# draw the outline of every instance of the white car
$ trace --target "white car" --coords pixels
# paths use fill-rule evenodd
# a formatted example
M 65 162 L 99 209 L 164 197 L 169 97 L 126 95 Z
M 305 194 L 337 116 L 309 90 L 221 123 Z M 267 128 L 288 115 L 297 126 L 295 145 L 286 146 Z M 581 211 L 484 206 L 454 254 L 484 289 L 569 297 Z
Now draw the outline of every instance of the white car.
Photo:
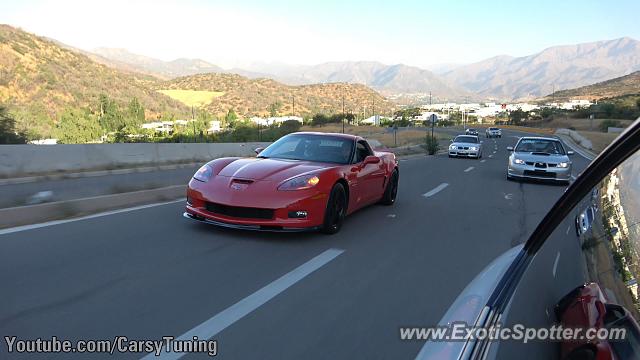
M 493 138 L 497 137 L 500 138 L 502 137 L 502 133 L 501 129 L 494 127 L 490 127 L 485 130 L 485 136 L 488 138 Z
M 478 136 L 472 135 L 458 135 L 452 142 L 449 147 L 448 152 L 449 157 L 469 157 L 478 159 L 482 157 L 482 145 L 480 141 Z

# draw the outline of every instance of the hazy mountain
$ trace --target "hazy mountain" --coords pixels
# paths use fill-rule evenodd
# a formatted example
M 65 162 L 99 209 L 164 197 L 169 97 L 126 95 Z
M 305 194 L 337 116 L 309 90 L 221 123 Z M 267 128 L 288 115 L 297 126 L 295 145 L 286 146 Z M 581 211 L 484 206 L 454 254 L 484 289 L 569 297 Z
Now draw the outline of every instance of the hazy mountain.
M 462 66 L 444 74 L 444 78 L 469 90 L 484 96 L 508 99 L 540 96 L 552 92 L 554 85 L 556 90 L 578 87 L 621 76 L 640 69 L 640 41 L 625 37 L 619 39 L 571 45 L 551 47 L 532 55 L 520 57 L 499 56 L 475 63 Z
M 409 93 L 426 93 L 430 91 L 435 95 L 441 98 L 461 98 L 470 94 L 458 86 L 449 84 L 439 76 L 427 70 L 401 64 L 393 65 L 386 65 L 378 62 L 368 61 L 360 61 L 356 62 L 329 62 L 317 65 L 307 66 L 297 65 L 289 66 L 285 64 L 276 63 L 252 65 L 251 70 L 263 74 L 267 74 L 275 79 L 291 85 L 300 84 L 344 82 L 364 84 L 386 94 Z
M 161 78 L 168 79 L 183 76 L 187 76 L 201 73 L 222 72 L 225 70 L 217 66 L 200 59 L 193 59 L 181 58 L 171 61 L 164 61 L 142 55 L 132 53 L 125 49 L 115 48 L 97 48 L 92 50 L 93 53 L 109 60 L 114 61 L 114 65 L 126 64 L 125 70 L 132 68 L 142 73 L 153 75 Z
M 549 94 L 543 99 L 549 101 L 553 99 L 557 101 L 561 101 L 573 98 L 584 98 L 592 100 L 604 98 L 610 98 L 631 95 L 636 95 L 640 96 L 640 71 L 638 71 L 627 75 L 602 82 L 573 89 L 558 91 L 554 94 Z
M 438 64 L 435 64 L 424 67 L 435 74 L 440 75 L 444 74 L 462 66 L 463 66 L 463 64 L 457 63 L 442 63 Z

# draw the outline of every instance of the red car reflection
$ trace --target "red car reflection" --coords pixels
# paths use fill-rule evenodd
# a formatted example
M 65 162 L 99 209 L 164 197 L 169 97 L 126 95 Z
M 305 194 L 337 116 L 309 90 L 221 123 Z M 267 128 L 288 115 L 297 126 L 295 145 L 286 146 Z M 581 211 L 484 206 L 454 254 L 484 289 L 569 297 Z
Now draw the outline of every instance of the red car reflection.
M 630 312 L 620 305 L 610 303 L 597 283 L 588 283 L 578 287 L 563 298 L 556 307 L 556 316 L 564 328 L 601 329 L 624 328 L 626 332 L 626 338 L 622 340 L 581 340 L 565 341 L 561 343 L 561 359 L 570 360 L 585 359 L 610 360 L 637 359 L 637 355 L 640 351 L 640 328 Z

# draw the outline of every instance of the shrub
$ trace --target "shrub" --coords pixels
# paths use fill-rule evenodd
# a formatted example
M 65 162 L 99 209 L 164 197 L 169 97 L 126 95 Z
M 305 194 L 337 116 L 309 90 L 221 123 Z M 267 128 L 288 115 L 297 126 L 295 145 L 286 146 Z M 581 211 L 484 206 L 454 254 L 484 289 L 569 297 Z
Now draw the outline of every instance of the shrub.
M 427 151 L 429 155 L 433 155 L 436 154 L 439 149 L 439 144 L 438 140 L 436 136 L 427 135 L 426 139 L 426 143 L 425 143 Z
M 619 121 L 610 119 L 606 119 L 601 122 L 599 127 L 602 132 L 608 132 L 608 128 L 611 127 L 621 127 L 621 125 Z

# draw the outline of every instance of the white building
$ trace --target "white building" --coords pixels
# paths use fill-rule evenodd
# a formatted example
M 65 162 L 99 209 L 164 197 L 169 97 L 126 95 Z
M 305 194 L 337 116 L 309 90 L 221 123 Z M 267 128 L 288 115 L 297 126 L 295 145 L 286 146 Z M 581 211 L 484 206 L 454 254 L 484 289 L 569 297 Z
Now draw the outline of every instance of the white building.
M 380 124 L 380 119 L 381 119 L 380 115 L 375 115 L 373 116 L 372 116 L 359 122 L 359 124 L 368 125 L 376 125 L 376 126 Z
M 49 139 L 45 139 L 35 140 L 29 141 L 28 144 L 39 145 L 53 145 L 57 144 L 57 141 L 59 140 L 50 138 Z
M 265 126 L 269 126 L 275 124 L 280 124 L 286 121 L 293 120 L 300 122 L 301 124 L 303 123 L 303 119 L 302 117 L 294 116 L 284 116 L 280 117 L 270 117 L 266 118 L 256 117 L 252 117 L 250 120 L 256 124 L 258 125 Z
M 213 120 L 209 122 L 209 128 L 207 129 L 207 133 L 213 133 L 221 131 L 221 122 L 217 120 Z
M 439 114 L 435 112 L 429 111 L 425 112 L 422 112 L 421 115 L 416 116 L 411 120 L 414 121 L 425 121 L 430 120 L 432 115 L 435 115 L 436 117 L 436 121 L 442 120 L 442 115 Z

